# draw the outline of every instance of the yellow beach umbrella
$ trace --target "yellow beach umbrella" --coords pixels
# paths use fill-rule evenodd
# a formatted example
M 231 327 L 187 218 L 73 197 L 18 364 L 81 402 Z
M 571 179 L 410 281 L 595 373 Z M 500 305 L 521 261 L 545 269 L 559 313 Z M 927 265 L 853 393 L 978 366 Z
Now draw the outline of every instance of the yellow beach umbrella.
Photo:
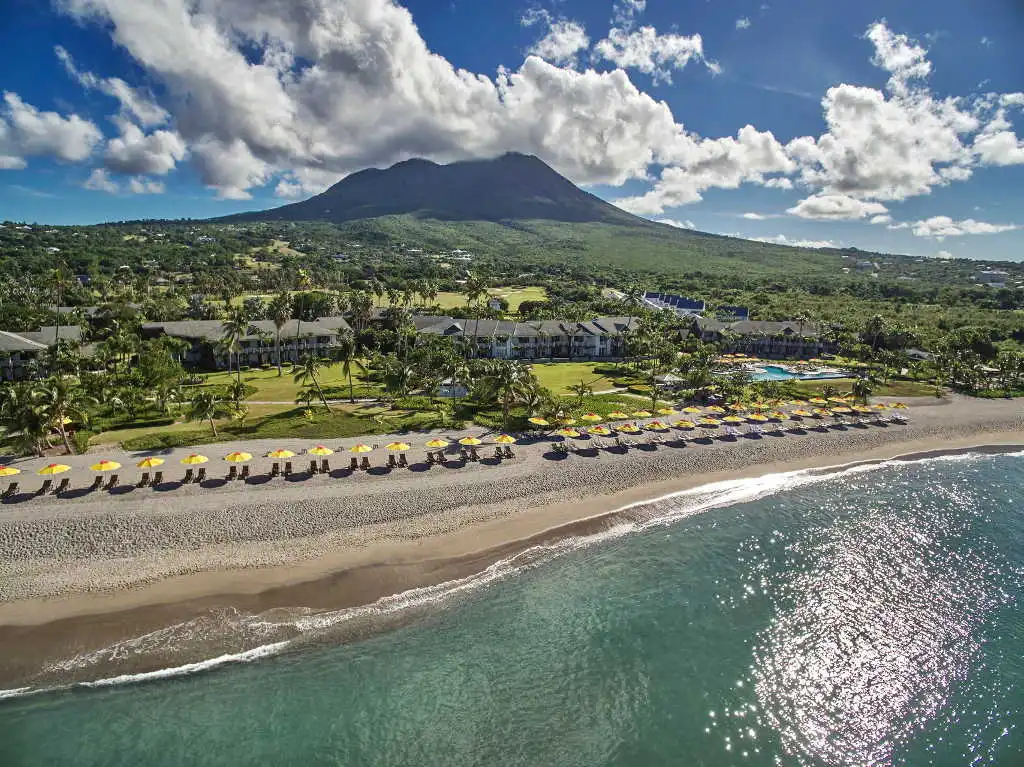
M 147 469 L 159 467 L 165 463 L 164 459 L 156 457 L 148 457 L 135 464 L 139 468 Z
M 722 422 L 720 420 L 712 418 L 703 418 L 698 421 L 699 425 L 706 426 L 720 426 Z
M 755 414 L 748 416 L 748 420 L 756 422 L 766 422 L 770 420 L 768 416 L 761 414 Z
M 679 412 L 672 408 L 662 408 L 657 410 L 657 414 L 666 416 L 677 415 Z
M 810 398 L 809 403 L 817 405 L 824 405 L 828 404 L 828 400 L 820 397 Z
M 827 402 L 843 405 L 847 404 L 848 400 L 842 397 L 830 397 Z
M 64 473 L 71 470 L 71 466 L 60 464 L 51 464 L 38 471 L 38 474 L 44 476 L 50 476 Z
M 896 402 L 888 406 L 895 409 L 906 409 L 908 406 L 904 403 L 900 402 Z
M 646 410 L 638 410 L 633 413 L 631 417 L 638 418 L 648 418 L 652 416 L 652 413 Z
M 597 436 L 609 436 L 612 432 L 608 427 L 602 426 L 596 426 L 592 427 L 588 430 L 590 434 Z
M 232 452 L 224 457 L 225 461 L 233 463 L 244 463 L 252 460 L 253 456 L 251 454 L 244 452 Z
M 877 403 L 870 406 L 873 408 L 879 410 L 883 410 L 888 408 L 888 406 L 883 403 Z
M 648 423 L 646 427 L 651 430 L 665 430 L 669 428 L 667 425 L 659 420 L 655 420 Z
M 800 407 L 804 406 L 808 404 L 808 402 L 804 400 L 796 399 L 798 400 L 792 400 L 787 403 L 790 406 L 795 406 Z
M 858 413 L 872 413 L 872 408 L 861 405 L 853 405 L 852 410 Z
M 728 405 L 728 409 L 734 411 L 739 412 L 744 411 L 748 408 L 744 403 L 735 402 L 737 403 L 732 403 Z
M 688 406 L 682 410 L 683 413 L 692 414 L 698 414 L 702 413 L 702 409 L 694 406 Z
M 116 470 L 121 468 L 121 464 L 117 462 L 108 460 L 103 460 L 91 466 L 90 469 L 99 472 L 107 472 Z
M 556 434 L 565 438 L 577 438 L 581 436 L 580 432 L 570 428 L 564 428 L 557 431 Z
M 696 425 L 693 421 L 685 420 L 679 420 L 681 421 L 676 421 L 673 425 L 677 428 L 688 430 L 694 429 Z
M 192 454 L 181 460 L 181 463 L 187 465 L 196 465 L 208 463 L 209 458 L 205 456 L 197 454 Z
M 815 414 L 807 410 L 803 409 L 793 410 L 792 415 L 800 417 L 811 417 Z
M 503 434 L 494 439 L 496 444 L 507 445 L 515 444 L 517 441 L 515 438 L 507 434 Z
M 751 405 L 751 407 L 756 410 L 765 410 L 770 408 L 772 406 L 768 403 L 764 402 L 756 402 Z
M 0 477 L 7 477 L 14 476 L 21 473 L 21 470 L 14 467 L 6 466 L 0 466 Z
M 533 417 L 528 419 L 529 423 L 539 426 L 549 426 L 550 422 L 544 418 L 538 417 Z
M 575 424 L 576 420 L 571 417 L 564 417 L 560 419 L 560 423 L 564 426 L 570 426 Z
M 361 443 L 349 448 L 349 452 L 357 454 L 361 454 L 373 452 L 373 447 Z
M 706 408 L 707 411 L 713 413 L 724 413 L 726 412 L 725 408 L 717 405 L 713 405 Z
M 316 456 L 326 457 L 334 454 L 334 450 L 333 450 L 322 445 L 318 445 L 308 450 L 309 454 Z
M 832 412 L 842 414 L 848 414 L 853 412 L 851 408 L 844 406 L 837 406 L 832 408 Z
M 394 442 L 385 446 L 388 451 L 395 452 L 404 452 L 410 450 L 411 446 L 408 444 L 403 442 Z
M 823 417 L 831 415 L 830 411 L 826 409 L 817 408 L 812 411 L 813 415 L 817 417 Z
M 736 424 L 745 422 L 743 418 L 735 415 L 730 415 L 722 419 L 725 423 Z
M 622 420 L 627 419 L 630 417 L 627 413 L 620 411 L 614 411 L 608 414 L 608 418 L 614 420 Z
M 277 459 L 287 459 L 295 457 L 296 453 L 290 450 L 284 449 L 279 449 L 269 452 L 267 455 L 268 458 Z
M 626 424 L 620 427 L 617 427 L 618 431 L 628 433 L 637 433 L 641 430 L 635 424 Z
M 436 438 L 425 443 L 425 447 L 432 449 L 442 449 L 447 447 L 450 443 L 444 439 Z
M 582 416 L 581 415 L 581 420 L 593 423 L 599 422 L 603 420 L 602 416 L 594 413 L 588 413 Z
M 471 436 L 467 436 L 459 440 L 459 444 L 466 446 L 477 446 L 483 444 L 482 440 L 476 437 Z
M 782 411 L 774 410 L 767 415 L 772 419 L 779 420 L 784 420 L 788 417 L 786 413 Z

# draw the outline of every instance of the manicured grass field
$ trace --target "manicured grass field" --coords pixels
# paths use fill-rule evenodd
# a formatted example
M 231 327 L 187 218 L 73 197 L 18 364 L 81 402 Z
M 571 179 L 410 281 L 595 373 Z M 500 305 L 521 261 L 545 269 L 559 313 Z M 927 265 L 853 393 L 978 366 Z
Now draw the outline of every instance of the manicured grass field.
M 569 387 L 583 381 L 592 387 L 596 391 L 604 391 L 615 387 L 612 379 L 605 374 L 611 370 L 610 363 L 578 362 L 564 362 L 562 363 L 541 363 L 532 365 L 532 369 L 538 380 L 542 385 L 548 388 L 556 395 L 568 395 L 572 394 Z M 600 369 L 605 372 L 599 373 L 595 369 Z
M 916 381 L 892 380 L 884 385 L 875 385 L 872 392 L 872 396 L 913 397 L 918 396 L 932 396 L 935 388 L 929 384 Z M 835 379 L 794 382 L 795 387 L 802 393 L 810 395 L 818 394 L 827 386 L 831 386 L 840 391 L 850 391 L 854 378 Z
M 546 288 L 538 286 L 529 286 L 527 287 L 509 287 L 493 288 L 489 291 L 492 295 L 506 299 L 509 304 L 509 311 L 513 312 L 517 312 L 522 302 L 527 301 L 546 301 L 548 297 L 546 292 Z
M 293 403 L 301 387 L 293 381 L 290 366 L 284 365 L 284 375 L 279 377 L 275 366 L 270 370 L 252 370 L 241 373 L 243 382 L 255 388 L 256 392 L 247 399 L 252 401 Z M 342 365 L 336 364 L 324 368 L 320 380 L 320 384 L 328 398 L 347 398 L 349 394 L 347 377 L 342 375 Z M 364 382 L 358 369 L 353 367 L 353 381 L 356 398 L 374 396 L 377 390 Z M 205 375 L 205 380 L 208 385 L 226 385 L 235 379 L 235 373 L 219 372 Z

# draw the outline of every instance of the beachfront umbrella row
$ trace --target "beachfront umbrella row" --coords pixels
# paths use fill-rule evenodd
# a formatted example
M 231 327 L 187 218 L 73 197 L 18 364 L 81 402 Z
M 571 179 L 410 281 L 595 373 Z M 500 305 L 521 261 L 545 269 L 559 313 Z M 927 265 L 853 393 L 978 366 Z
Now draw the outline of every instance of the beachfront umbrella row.
M 833 412 L 845 413 L 852 412 L 868 412 L 890 408 L 903 409 L 907 407 L 903 402 L 890 405 L 879 403 L 870 407 L 851 404 L 851 397 L 841 398 L 813 398 L 809 400 L 795 400 L 785 403 L 791 406 L 804 406 L 810 404 L 822 406 L 831 404 Z M 705 413 L 722 414 L 732 411 L 735 413 L 750 410 L 762 411 L 777 407 L 783 403 L 767 403 L 759 402 L 750 404 L 734 403 L 724 407 L 715 405 L 703 407 L 690 406 L 678 411 L 671 408 L 665 408 L 655 411 L 660 415 L 675 415 L 680 413 L 697 415 Z M 631 418 L 651 418 L 654 414 L 644 409 L 630 414 L 622 411 L 614 411 L 605 416 L 589 412 L 579 418 L 583 421 L 596 423 L 608 420 L 623 420 Z M 530 417 L 527 422 L 539 427 L 558 426 L 565 428 L 573 426 L 576 422 L 575 418 L 568 417 L 559 419 L 555 422 L 543 417 Z M 777 410 L 764 417 L 761 413 L 748 417 L 754 420 L 769 420 L 773 418 L 786 418 L 786 414 Z

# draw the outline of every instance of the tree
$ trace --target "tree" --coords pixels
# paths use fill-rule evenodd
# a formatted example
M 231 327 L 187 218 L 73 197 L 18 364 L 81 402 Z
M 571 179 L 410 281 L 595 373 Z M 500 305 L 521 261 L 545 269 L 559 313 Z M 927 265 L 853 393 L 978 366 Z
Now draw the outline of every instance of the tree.
M 35 400 L 32 384 L 27 383 L 18 383 L 0 388 L 0 434 L 14 441 L 21 449 L 32 452 L 38 456 L 42 456 L 48 444 L 46 438 L 50 431 L 50 423 L 48 415 L 38 406 Z
M 537 380 L 527 366 L 516 360 L 492 360 L 481 380 L 482 391 L 488 396 L 500 403 L 502 409 L 503 427 L 507 427 L 511 409 L 517 401 L 523 401 L 537 386 Z
M 186 414 L 186 419 L 191 422 L 196 421 L 209 421 L 214 438 L 218 438 L 218 434 L 215 421 L 230 414 L 230 408 L 217 395 L 207 392 L 201 392 L 194 397 Z
M 856 400 L 866 404 L 872 392 L 872 387 L 870 382 L 864 378 L 857 378 L 852 384 L 851 389 L 851 393 Z
M 295 372 L 293 378 L 294 382 L 302 386 L 312 386 L 316 391 L 326 410 L 330 411 L 331 409 L 320 385 L 319 380 L 319 376 L 322 371 L 324 366 L 321 360 L 310 354 L 305 357 L 300 365 Z
M 62 439 L 68 454 L 74 454 L 74 449 L 67 433 L 67 425 L 73 421 L 84 425 L 88 423 L 88 406 L 95 403 L 84 391 L 77 380 L 69 378 L 51 378 L 37 385 L 33 392 L 32 398 L 50 427 L 56 430 Z
M 281 352 L 281 341 L 282 331 L 292 317 L 293 305 L 291 296 L 288 292 L 284 291 L 275 296 L 270 302 L 268 308 L 269 317 L 273 321 L 275 329 L 275 355 L 279 378 L 283 374 Z
M 365 368 L 358 356 L 358 347 L 354 335 L 350 332 L 344 332 L 339 335 L 335 352 L 341 364 L 342 374 L 347 378 L 350 392 L 350 402 L 354 403 L 353 366 L 365 372 Z
M 581 381 L 568 387 L 576 396 L 577 405 L 581 405 L 586 397 L 593 395 L 594 391 L 592 386 L 584 381 Z
M 415 368 L 406 361 L 393 354 L 389 354 L 384 358 L 383 367 L 383 384 L 388 394 L 394 397 L 405 396 L 411 388 L 416 375 Z
M 243 308 L 239 307 L 232 310 L 227 318 L 223 323 L 223 335 L 221 340 L 223 347 L 228 355 L 228 369 L 230 374 L 231 366 L 231 356 L 234 355 L 236 361 L 237 375 L 237 381 L 241 383 L 241 368 L 240 355 L 243 339 L 248 335 L 249 325 L 248 319 Z

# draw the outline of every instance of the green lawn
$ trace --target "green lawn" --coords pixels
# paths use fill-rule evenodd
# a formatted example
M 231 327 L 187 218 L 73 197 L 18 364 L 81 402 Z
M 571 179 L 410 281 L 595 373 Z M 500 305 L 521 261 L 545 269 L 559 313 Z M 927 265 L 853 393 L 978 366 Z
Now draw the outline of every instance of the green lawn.
M 935 388 L 930 384 L 916 381 L 900 380 L 892 380 L 884 385 L 874 385 L 871 396 L 913 397 L 918 396 L 932 396 Z M 801 394 L 812 395 L 820 393 L 825 386 L 831 386 L 840 391 L 849 391 L 854 379 L 844 378 L 838 379 L 794 382 L 794 386 Z
M 530 286 L 526 287 L 511 287 L 491 288 L 489 291 L 491 295 L 503 298 L 508 301 L 510 312 L 517 312 L 522 302 L 527 301 L 546 301 L 548 297 L 547 295 L 546 288 L 539 286 Z
M 564 363 L 541 363 L 532 365 L 532 369 L 538 380 L 542 385 L 548 388 L 556 395 L 567 395 L 572 393 L 568 387 L 582 381 L 588 384 L 596 391 L 600 391 L 615 388 L 613 380 L 606 374 L 611 372 L 610 364 L 602 362 L 597 363 L 591 362 L 566 362 Z M 599 368 L 602 372 L 596 372 Z
M 293 403 L 298 392 L 302 387 L 294 383 L 289 366 L 285 364 L 283 376 L 278 376 L 276 366 L 270 370 L 252 370 L 242 373 L 242 381 L 257 390 L 248 399 L 254 401 Z M 342 367 L 339 363 L 324 368 L 319 382 L 328 397 L 341 399 L 349 397 L 348 380 L 342 373 Z M 361 371 L 353 367 L 353 380 L 356 398 L 376 396 L 377 388 L 363 380 Z M 203 375 L 206 384 L 224 386 L 234 380 L 235 374 L 224 372 Z

